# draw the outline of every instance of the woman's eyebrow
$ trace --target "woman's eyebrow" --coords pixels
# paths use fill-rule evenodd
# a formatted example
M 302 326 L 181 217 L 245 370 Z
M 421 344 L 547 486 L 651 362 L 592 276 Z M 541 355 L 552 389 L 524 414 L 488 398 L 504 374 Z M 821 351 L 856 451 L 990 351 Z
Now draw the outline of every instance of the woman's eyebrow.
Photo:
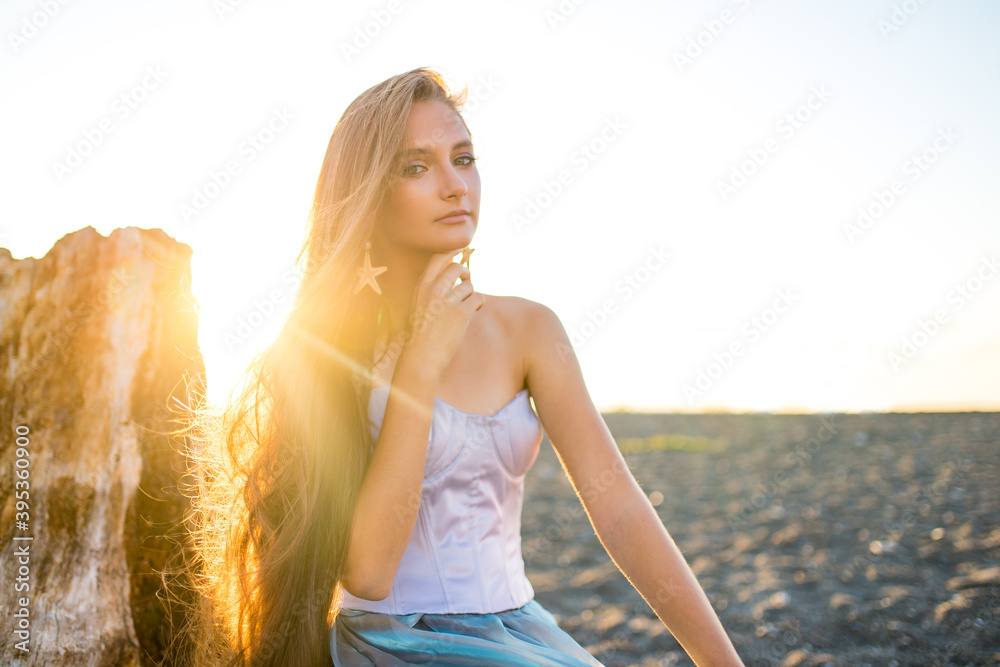
M 419 154 L 426 154 L 433 152 L 427 148 L 412 148 L 405 151 L 404 155 Z M 463 140 L 456 143 L 451 150 L 455 150 L 459 148 L 468 147 L 472 147 L 471 141 Z

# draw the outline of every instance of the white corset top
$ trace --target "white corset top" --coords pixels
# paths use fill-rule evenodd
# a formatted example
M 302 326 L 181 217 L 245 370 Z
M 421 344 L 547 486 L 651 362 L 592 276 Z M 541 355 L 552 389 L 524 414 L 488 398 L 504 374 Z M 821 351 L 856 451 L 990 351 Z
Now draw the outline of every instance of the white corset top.
M 394 615 L 416 613 L 494 613 L 522 606 L 534 598 L 534 591 L 524 572 L 520 535 L 524 477 L 536 459 L 542 439 L 541 424 L 530 403 L 528 389 L 522 389 L 503 407 L 491 416 L 466 413 L 436 397 L 427 448 L 423 484 L 416 523 L 387 598 L 377 601 L 358 598 L 343 590 L 342 608 L 377 612 Z M 373 438 L 377 442 L 389 395 L 389 384 L 371 389 L 368 412 Z

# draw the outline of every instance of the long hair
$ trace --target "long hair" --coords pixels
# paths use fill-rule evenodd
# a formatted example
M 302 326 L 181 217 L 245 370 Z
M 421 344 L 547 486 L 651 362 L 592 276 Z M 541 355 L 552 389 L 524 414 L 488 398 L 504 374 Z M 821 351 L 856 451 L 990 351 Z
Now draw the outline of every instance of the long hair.
M 208 408 L 204 402 L 192 409 L 189 455 L 194 491 L 185 525 L 189 542 L 181 569 L 188 591 L 194 590 L 185 626 L 173 634 L 172 664 L 247 666 L 330 664 L 329 637 L 343 595 L 341 587 L 357 495 L 369 462 L 372 439 L 367 413 L 375 344 L 391 327 L 385 302 L 369 288 L 353 294 L 366 241 L 372 237 L 379 213 L 397 177 L 410 108 L 417 101 L 442 101 L 459 115 L 468 89 L 453 95 L 440 74 L 424 67 L 392 77 L 364 92 L 349 105 L 334 128 L 323 161 L 308 220 L 306 238 L 297 258 L 302 278 L 290 312 L 274 342 L 252 360 L 221 410 Z

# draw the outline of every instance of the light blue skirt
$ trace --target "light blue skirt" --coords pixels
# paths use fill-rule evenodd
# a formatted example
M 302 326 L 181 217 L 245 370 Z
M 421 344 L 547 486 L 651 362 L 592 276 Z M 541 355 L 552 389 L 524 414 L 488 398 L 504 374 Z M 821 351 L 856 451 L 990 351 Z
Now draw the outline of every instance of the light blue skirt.
M 605 667 L 559 626 L 552 614 L 533 598 L 522 607 L 490 614 L 457 613 L 451 614 L 415 613 L 403 615 L 392 615 L 341 608 L 330 632 L 330 649 L 335 667 L 421 665 L 489 665 Z

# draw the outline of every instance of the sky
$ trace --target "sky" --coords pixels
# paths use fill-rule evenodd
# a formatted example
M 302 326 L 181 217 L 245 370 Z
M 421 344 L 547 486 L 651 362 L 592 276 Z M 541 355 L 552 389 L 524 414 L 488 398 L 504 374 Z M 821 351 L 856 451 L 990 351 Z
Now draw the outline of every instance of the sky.
M 1000 189 L 996 185 L 1000 144 L 1000 5 L 989 0 L 808 3 L 774 0 L 652 2 L 383 0 L 359 3 L 248 1 L 5 0 L 0 7 L 0 243 L 17 258 L 43 256 L 60 237 L 90 225 L 105 235 L 120 227 L 160 228 L 193 248 L 192 269 L 211 399 L 221 400 L 253 355 L 275 337 L 298 284 L 295 264 L 323 155 L 335 122 L 357 94 L 393 75 L 421 66 L 435 67 L 457 88 L 468 85 L 466 117 L 477 149 L 483 194 L 471 268 L 477 291 L 536 300 L 557 312 L 573 342 L 592 398 L 600 410 L 833 412 L 1000 409 Z

